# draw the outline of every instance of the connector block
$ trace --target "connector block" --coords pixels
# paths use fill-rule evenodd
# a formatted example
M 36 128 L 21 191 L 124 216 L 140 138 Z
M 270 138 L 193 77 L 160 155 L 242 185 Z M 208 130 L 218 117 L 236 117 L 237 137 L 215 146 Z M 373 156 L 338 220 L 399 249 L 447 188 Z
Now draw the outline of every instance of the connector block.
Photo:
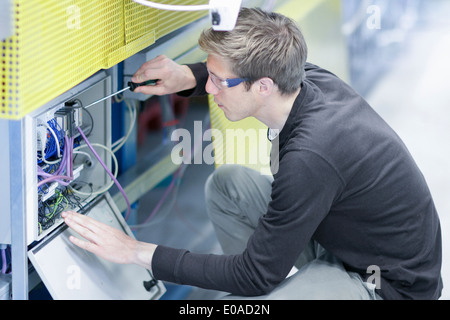
M 67 102 L 64 107 L 57 110 L 54 115 L 58 123 L 62 129 L 68 137 L 75 137 L 79 134 L 77 128 L 82 125 L 82 108 L 75 103 Z

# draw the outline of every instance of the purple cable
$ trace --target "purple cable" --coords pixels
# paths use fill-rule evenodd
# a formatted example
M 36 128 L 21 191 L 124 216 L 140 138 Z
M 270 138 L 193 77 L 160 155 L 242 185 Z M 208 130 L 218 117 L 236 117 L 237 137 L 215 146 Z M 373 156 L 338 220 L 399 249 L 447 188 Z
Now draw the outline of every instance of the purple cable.
M 73 146 L 74 138 L 68 138 L 67 136 L 65 137 L 66 143 L 66 148 L 60 165 L 58 169 L 54 175 L 49 174 L 45 173 L 38 165 L 38 175 L 45 177 L 47 178 L 40 181 L 37 185 L 38 188 L 43 185 L 47 183 L 52 181 L 56 181 L 62 185 L 66 186 L 70 184 L 62 180 L 69 180 L 69 181 L 73 180 L 73 165 L 72 161 L 73 157 Z M 62 175 L 63 169 L 66 166 L 66 176 Z
M 177 169 L 173 175 L 172 180 L 170 184 L 166 190 L 164 194 L 160 200 L 151 213 L 142 224 L 144 224 L 148 223 L 153 216 L 158 212 L 160 208 L 163 204 L 169 194 L 173 189 L 177 180 L 180 169 Z
M 125 192 L 118 181 L 117 180 L 97 153 L 92 146 L 88 140 L 84 133 L 80 127 L 77 127 L 78 130 L 85 141 L 90 150 L 92 151 L 94 155 L 103 167 L 111 178 L 113 180 L 124 197 L 127 204 L 127 213 L 125 217 L 126 221 L 129 217 L 131 209 L 131 205 Z
M 61 175 L 61 173 L 65 170 L 62 170 L 66 167 L 66 163 L 69 159 L 68 158 L 69 153 L 67 148 L 70 147 L 69 140 L 68 136 L 66 134 L 65 139 L 65 147 L 64 152 L 60 165 L 56 171 L 54 175 Z
M 6 274 L 7 267 L 6 250 L 7 249 L 1 249 L 2 263 L 2 268 L 1 272 L 2 274 Z

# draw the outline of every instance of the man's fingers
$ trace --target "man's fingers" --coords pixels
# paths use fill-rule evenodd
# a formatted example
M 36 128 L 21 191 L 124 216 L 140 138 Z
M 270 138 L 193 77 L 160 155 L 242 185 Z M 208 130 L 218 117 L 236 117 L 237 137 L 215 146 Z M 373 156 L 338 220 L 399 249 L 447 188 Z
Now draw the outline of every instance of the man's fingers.
M 72 243 L 79 247 L 83 249 L 94 253 L 95 249 L 95 245 L 90 242 L 85 241 L 78 238 L 74 236 L 70 236 L 69 239 Z
M 147 68 L 140 71 L 138 70 L 134 75 L 131 80 L 132 82 L 137 83 L 141 83 L 148 80 L 164 79 L 167 75 L 164 70 L 161 66 L 156 66 L 158 67 Z
M 66 224 L 77 233 L 81 235 L 84 238 L 92 242 L 97 243 L 99 239 L 96 233 L 98 233 L 101 229 L 95 220 L 89 217 L 73 212 L 67 212 L 62 214 Z
M 161 73 L 159 69 L 163 68 L 162 67 L 161 62 L 165 57 L 161 55 L 156 58 L 146 62 L 137 70 L 131 80 L 132 81 L 136 83 L 140 83 L 151 79 L 160 79 L 161 77 Z
M 167 94 L 167 89 L 161 84 L 159 83 L 155 85 L 143 86 L 139 87 L 134 90 L 135 93 L 142 93 L 148 95 L 155 95 L 160 96 L 158 95 L 163 95 Z
M 82 240 L 74 236 L 70 236 L 69 239 L 72 243 L 80 248 L 90 252 L 96 255 L 101 256 L 101 249 L 97 244 L 90 242 Z
M 87 228 L 93 232 L 97 232 L 102 229 L 104 225 L 96 220 L 86 215 L 71 211 L 67 212 L 65 212 L 61 215 L 64 219 L 68 218 L 72 220 L 76 223 L 81 225 Z

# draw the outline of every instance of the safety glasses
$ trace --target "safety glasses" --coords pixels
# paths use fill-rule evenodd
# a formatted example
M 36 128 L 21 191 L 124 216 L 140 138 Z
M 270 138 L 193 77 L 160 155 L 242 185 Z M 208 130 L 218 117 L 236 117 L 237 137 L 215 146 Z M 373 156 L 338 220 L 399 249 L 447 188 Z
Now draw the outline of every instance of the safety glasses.
M 248 81 L 250 80 L 247 78 L 240 78 L 226 79 L 222 79 L 216 76 L 210 72 L 208 70 L 209 76 L 213 84 L 220 90 L 222 90 L 227 88 L 231 88 L 237 86 L 243 82 Z

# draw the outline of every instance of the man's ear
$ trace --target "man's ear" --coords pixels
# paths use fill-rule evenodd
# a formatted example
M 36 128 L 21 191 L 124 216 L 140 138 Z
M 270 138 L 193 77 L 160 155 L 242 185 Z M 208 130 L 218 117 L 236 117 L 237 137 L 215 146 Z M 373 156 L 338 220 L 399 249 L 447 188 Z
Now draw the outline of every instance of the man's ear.
M 256 85 L 255 87 L 257 91 L 257 93 L 263 96 L 264 97 L 270 96 L 273 92 L 275 88 L 275 85 L 272 79 L 267 77 L 266 77 L 258 80 L 255 84 Z

